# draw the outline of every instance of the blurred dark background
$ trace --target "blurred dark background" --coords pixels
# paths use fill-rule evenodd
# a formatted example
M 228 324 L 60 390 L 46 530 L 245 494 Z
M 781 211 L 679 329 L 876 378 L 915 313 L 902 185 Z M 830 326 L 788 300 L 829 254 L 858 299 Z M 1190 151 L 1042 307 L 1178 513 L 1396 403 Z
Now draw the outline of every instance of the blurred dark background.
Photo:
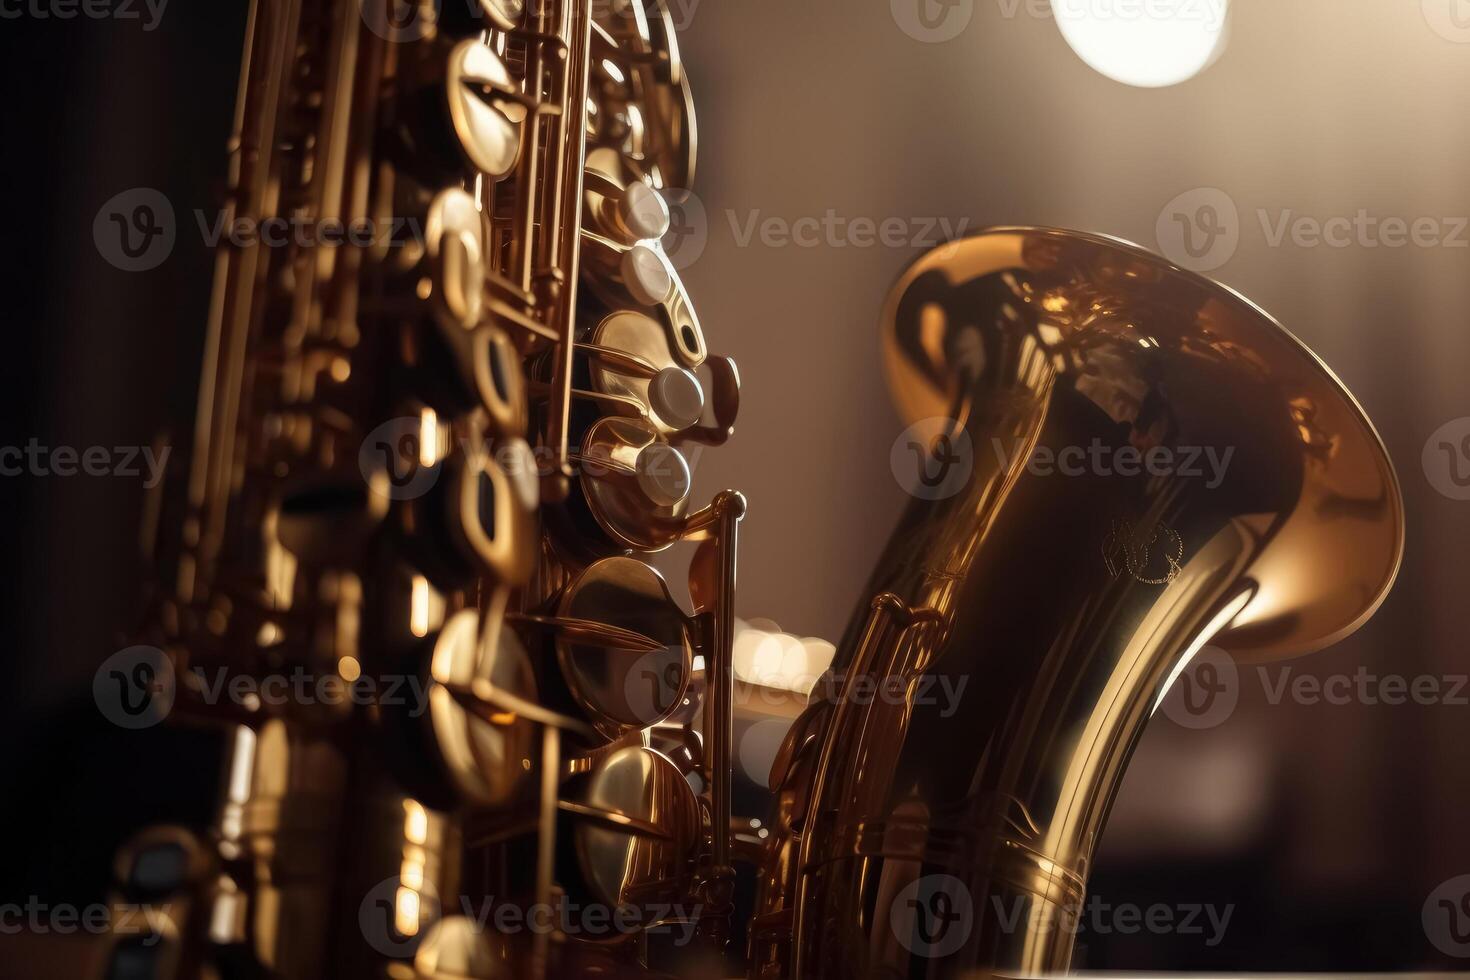
M 695 498 L 734 484 L 752 501 L 743 536 L 740 611 L 800 635 L 836 639 L 904 497 L 886 462 L 900 425 L 880 381 L 875 320 L 886 287 L 923 244 L 867 246 L 827 237 L 811 247 L 744 241 L 744 229 L 815 216 L 923 221 L 1050 224 L 1112 233 L 1157 249 L 1173 202 L 1229 200 L 1239 244 L 1209 273 L 1261 303 L 1334 367 L 1377 424 L 1400 471 L 1408 510 L 1408 547 L 1398 585 L 1376 617 L 1354 637 L 1293 667 L 1295 674 L 1435 677 L 1444 696 L 1435 704 L 1273 702 L 1253 672 L 1241 672 L 1236 709 L 1206 728 L 1156 717 L 1129 772 L 1096 867 L 1092 891 L 1110 904 L 1231 907 L 1224 934 L 1084 932 L 1080 965 L 1093 969 L 1410 970 L 1464 965 L 1436 946 L 1421 916 L 1435 888 L 1470 869 L 1470 717 L 1465 620 L 1470 503 L 1440 493 L 1420 457 L 1431 432 L 1470 413 L 1470 250 L 1453 219 L 1470 214 L 1470 44 L 1437 18 L 1436 1 L 1349 5 L 1331 0 L 1236 0 L 1219 60 L 1189 81 L 1156 90 L 1121 85 L 1083 64 L 1036 5 L 956 0 L 969 18 L 953 38 L 929 43 L 900 28 L 900 5 L 829 0 L 683 0 L 677 17 L 699 109 L 703 251 L 684 268 L 712 346 L 736 356 L 745 382 L 742 424 L 733 444 L 698 461 Z M 245 13 L 241 0 L 173 0 L 156 23 L 141 4 L 139 20 L 8 17 L 0 22 L 6 224 L 3 445 L 139 446 L 191 419 L 212 263 L 192 216 L 219 206 Z M 139 615 L 141 479 L 3 476 L 6 646 L 1 687 L 0 901 L 95 902 L 103 896 L 113 849 L 136 828 L 160 818 L 202 822 L 212 800 L 212 748 L 166 727 L 128 734 L 106 723 L 91 701 L 91 676 Z M 178 245 L 160 267 L 130 274 L 103 260 L 92 225 L 107 199 L 138 186 L 161 190 L 178 214 Z M 1277 221 L 1357 215 L 1440 221 L 1438 245 L 1272 243 Z

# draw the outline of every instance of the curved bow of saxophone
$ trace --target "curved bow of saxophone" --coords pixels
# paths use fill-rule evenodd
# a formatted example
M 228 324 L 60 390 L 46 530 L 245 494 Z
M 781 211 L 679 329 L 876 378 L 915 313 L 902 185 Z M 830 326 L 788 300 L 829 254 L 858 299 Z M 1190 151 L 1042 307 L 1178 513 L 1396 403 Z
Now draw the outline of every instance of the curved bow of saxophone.
M 1244 299 L 1123 243 L 1071 232 L 1003 228 L 939 248 L 904 273 L 884 314 L 886 368 L 925 475 L 873 578 L 859 617 L 772 770 L 776 832 L 764 843 L 741 833 L 732 808 L 733 631 L 739 492 L 691 505 L 690 458 L 731 436 L 741 393 L 733 360 L 712 355 L 665 238 L 670 198 L 694 179 L 693 109 L 669 14 L 656 0 L 253 0 L 233 145 L 230 221 L 336 227 L 336 239 L 227 241 L 220 251 L 190 464 L 163 498 L 146 640 L 161 652 L 146 666 L 167 709 L 225 734 L 221 805 L 208 830 L 151 829 L 118 856 L 117 897 L 166 909 L 144 936 L 119 930 L 108 954 L 112 976 L 450 978 L 685 975 L 760 977 L 953 975 L 976 965 L 1028 973 L 1065 969 L 1071 932 L 1037 925 L 1081 900 L 1093 849 L 1132 748 L 1168 683 L 1206 641 L 1255 658 L 1301 653 L 1342 636 L 1370 615 L 1394 578 L 1402 536 L 1399 491 L 1380 442 L 1350 396 L 1309 352 Z M 690 610 L 680 606 L 651 556 L 688 546 Z M 737 863 L 753 864 L 759 887 L 748 929 L 735 922 Z M 1192 450 L 1224 463 L 1213 481 L 1165 464 Z M 873 678 L 907 692 L 893 704 L 849 696 Z M 919 694 L 935 682 L 963 695 L 944 709 Z
M 755 964 L 761 975 L 832 976 L 953 976 L 979 966 L 1019 976 L 1066 972 L 1093 852 L 1131 751 L 1170 684 L 1200 648 L 1211 641 L 1239 658 L 1262 660 L 1309 652 L 1349 634 L 1377 608 L 1397 573 L 1403 537 L 1400 489 L 1379 438 L 1351 396 L 1313 354 L 1246 299 L 1125 243 L 1072 231 L 995 229 L 930 252 L 905 273 L 889 297 L 882 324 L 885 365 L 900 411 L 928 440 L 929 461 L 967 467 L 946 488 L 916 494 L 871 578 L 870 595 L 805 716 L 795 726 L 770 778 L 781 808 L 762 894 Z M 909 696 L 898 703 L 848 693 L 895 677 Z M 958 700 L 923 696 L 939 688 L 964 693 Z

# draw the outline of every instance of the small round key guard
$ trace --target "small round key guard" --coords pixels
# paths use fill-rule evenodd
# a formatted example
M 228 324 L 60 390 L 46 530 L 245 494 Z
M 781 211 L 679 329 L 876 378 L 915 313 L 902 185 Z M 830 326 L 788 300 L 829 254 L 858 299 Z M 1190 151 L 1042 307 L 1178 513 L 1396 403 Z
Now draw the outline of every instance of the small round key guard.
M 676 442 L 690 441 L 708 446 L 721 446 L 733 433 L 740 402 L 740 378 L 734 358 L 722 355 L 710 355 L 705 362 L 711 377 L 711 406 L 713 417 L 713 423 L 696 425 L 679 433 Z

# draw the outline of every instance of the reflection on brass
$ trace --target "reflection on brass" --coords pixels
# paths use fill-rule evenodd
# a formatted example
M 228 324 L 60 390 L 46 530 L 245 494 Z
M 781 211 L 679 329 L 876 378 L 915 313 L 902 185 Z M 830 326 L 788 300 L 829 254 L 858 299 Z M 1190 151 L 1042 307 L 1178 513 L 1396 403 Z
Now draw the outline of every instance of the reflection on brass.
M 1114 239 L 1043 229 L 995 229 L 932 251 L 903 273 L 882 314 L 883 361 L 900 414 L 946 438 L 913 441 L 915 464 L 973 456 L 953 494 L 911 502 L 871 579 L 860 616 L 774 758 L 771 814 L 735 812 L 735 591 L 742 494 L 695 498 L 690 461 L 732 436 L 742 393 L 735 361 L 710 352 L 688 290 L 664 247 L 670 194 L 687 189 L 695 173 L 695 116 L 668 9 L 657 0 L 400 4 L 429 18 L 422 37 L 383 36 L 354 0 L 253 0 L 230 170 L 232 220 L 419 221 L 425 239 L 402 247 L 226 244 L 220 248 L 190 465 L 160 501 L 156 576 L 142 642 L 165 651 L 179 678 L 175 715 L 226 730 L 223 792 L 207 835 L 154 827 L 119 855 L 116 893 L 168 906 L 153 947 L 117 928 L 106 952 L 109 975 L 449 978 L 654 976 L 675 960 L 692 976 L 958 977 L 974 967 L 1023 974 L 1066 970 L 1072 945 L 1067 931 L 997 927 L 995 903 L 1035 923 L 1082 900 L 1093 851 L 1132 748 L 1170 678 L 1207 639 L 1250 661 L 1297 655 L 1339 640 L 1370 616 L 1395 577 L 1403 537 L 1400 495 L 1382 445 L 1352 398 L 1310 352 L 1243 298 Z M 258 681 L 297 674 L 360 693 L 352 698 L 212 703 L 190 679 L 195 667 Z M 1037 472 L 1027 460 L 1082 450 L 1152 458 L 1150 468 Z M 1212 450 L 1230 465 L 1211 482 L 1163 465 L 1187 448 Z M 688 559 L 688 610 L 649 561 L 664 550 Z M 556 910 L 597 907 L 612 932 L 570 928 Z M 737 874 L 756 878 L 754 917 L 736 922 Z M 919 693 L 966 680 L 963 705 L 937 705 Z M 480 908 L 549 926 L 483 929 Z M 897 698 L 860 697 L 843 685 L 879 679 Z
M 524 12 L 525 6 L 525 0 L 480 0 L 480 5 L 485 15 L 493 26 L 505 31 L 513 30 L 519 22 Z
M 663 550 L 683 538 L 692 476 L 684 456 L 649 423 L 609 415 L 589 427 L 579 459 L 583 473 L 582 486 L 587 505 L 604 532 L 621 546 L 647 552 Z
M 655 0 L 420 3 L 374 14 L 355 0 L 254 0 L 232 153 L 232 220 L 327 220 L 424 231 L 399 247 L 222 246 L 190 470 L 160 512 L 159 577 L 146 635 L 186 678 L 196 665 L 264 681 L 278 674 L 353 686 L 353 699 L 212 704 L 186 680 L 175 711 L 230 730 L 223 799 L 207 841 L 172 827 L 150 831 L 120 856 L 120 894 L 168 904 L 167 936 L 145 948 L 120 925 L 108 952 L 108 975 L 449 978 L 555 977 L 637 969 L 647 929 L 675 919 L 697 931 L 699 956 L 719 955 L 731 936 L 733 873 L 729 822 L 707 816 L 730 810 L 735 544 L 744 498 L 727 491 L 702 508 L 692 497 L 686 445 L 722 442 L 732 431 L 740 392 L 733 361 L 710 357 L 689 296 L 661 245 L 670 220 L 663 192 L 687 187 L 695 169 L 692 106 L 669 15 Z M 463 909 L 495 903 L 531 922 L 569 897 L 629 910 L 613 936 L 550 927 L 489 933 Z M 684 543 L 693 553 L 688 614 L 646 558 Z
M 494 693 L 533 702 L 537 701 L 537 684 L 529 657 L 514 633 L 500 627 L 485 637 L 480 615 L 466 608 L 453 616 L 434 639 L 429 671 L 433 684 L 428 688 L 429 716 L 436 738 L 439 758 L 461 794 L 485 806 L 506 806 L 525 793 L 539 745 L 532 722 L 502 699 L 486 700 L 499 710 L 485 716 L 472 715 L 449 691 L 454 684 L 466 685 L 481 677 Z
M 626 907 L 638 910 L 642 925 L 653 925 L 662 917 L 658 910 L 678 903 L 689 894 L 698 824 L 697 802 L 688 784 L 673 763 L 655 750 L 639 746 L 620 749 L 600 760 L 582 787 L 573 786 L 591 808 L 622 814 L 660 828 L 666 836 L 653 838 L 631 830 L 583 822 L 575 832 L 581 874 L 590 900 L 611 908 Z
M 450 915 L 432 925 L 419 945 L 413 963 L 414 973 L 425 980 L 463 980 L 467 978 L 482 978 L 486 980 L 510 980 L 513 976 L 508 963 L 496 953 L 496 943 L 471 919 L 462 915 Z
M 649 418 L 666 434 L 686 429 L 697 423 L 704 410 L 705 394 L 697 378 L 680 364 L 661 325 L 650 317 L 636 311 L 622 311 L 609 315 L 598 324 L 591 337 L 597 353 L 589 360 L 594 387 L 609 394 L 628 396 L 637 400 Z M 638 360 L 632 362 L 604 352 L 627 352 Z
M 1142 584 L 1163 585 L 1174 581 L 1182 569 L 1181 562 L 1185 545 L 1177 531 L 1161 525 L 1154 525 L 1145 536 L 1126 521 L 1118 521 L 1110 528 L 1103 546 L 1103 557 L 1109 573 L 1115 577 L 1127 573 Z M 1157 563 L 1160 558 L 1164 569 L 1159 577 L 1151 577 L 1146 570 Z
M 1021 976 L 1066 972 L 1074 936 L 1056 925 L 1083 900 L 1091 858 L 1133 747 L 1171 677 L 1207 641 L 1249 662 L 1304 654 L 1347 636 L 1380 604 L 1397 572 L 1404 534 L 1400 490 L 1379 438 L 1351 396 L 1313 354 L 1249 301 L 1124 242 L 1072 232 L 1019 228 L 988 231 L 928 253 L 905 272 L 885 303 L 882 332 L 885 367 L 899 409 L 909 421 L 942 416 L 962 427 L 975 449 L 972 474 L 958 494 L 910 502 L 870 582 L 875 604 L 849 630 L 832 666 L 844 676 L 900 676 L 915 690 L 925 679 L 976 679 L 959 711 L 918 698 L 898 705 L 852 699 L 821 683 L 779 756 L 773 782 L 778 807 L 756 909 L 751 968 L 760 977 L 959 976 L 976 967 Z M 1203 446 L 1231 463 L 1217 484 L 1181 469 L 1038 471 L 1027 463 L 1038 453 L 1053 460 L 1072 447 L 1110 453 L 1157 450 L 1156 463 Z M 1007 455 L 985 452 L 995 438 L 1018 448 Z
M 446 73 L 447 99 L 455 129 L 467 158 L 489 178 L 498 179 L 507 175 L 514 165 L 520 148 L 517 128 L 498 102 L 500 97 L 517 92 L 505 64 L 495 52 L 479 40 L 469 39 L 460 43 L 450 55 Z
M 586 642 L 564 633 L 557 645 L 557 658 L 575 701 L 609 738 L 650 728 L 668 716 L 684 699 L 692 666 L 691 630 L 660 573 L 641 561 L 627 557 L 612 557 L 593 564 L 568 586 L 561 597 L 561 614 L 574 619 L 598 620 L 651 639 L 659 645 L 653 652 L 634 652 Z
M 481 322 L 485 268 L 485 251 L 481 218 L 475 200 L 467 193 L 456 188 L 441 192 L 430 206 L 428 223 L 425 230 L 428 252 L 436 265 L 435 287 L 445 316 L 454 325 L 470 328 Z

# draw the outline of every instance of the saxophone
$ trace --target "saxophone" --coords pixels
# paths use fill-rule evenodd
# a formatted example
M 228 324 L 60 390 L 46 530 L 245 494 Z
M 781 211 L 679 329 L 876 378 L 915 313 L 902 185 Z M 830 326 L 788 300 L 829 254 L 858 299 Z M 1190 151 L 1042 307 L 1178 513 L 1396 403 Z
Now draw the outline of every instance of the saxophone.
M 919 455 L 947 461 L 969 446 L 967 469 L 945 494 L 919 494 L 899 523 L 854 622 L 772 766 L 770 829 L 753 836 L 731 804 L 736 559 L 745 499 L 733 489 L 691 504 L 690 457 L 732 436 L 741 390 L 735 362 L 713 354 L 664 244 L 674 197 L 694 182 L 695 124 L 688 80 L 662 0 L 252 0 L 230 160 L 229 221 L 282 220 L 371 231 L 342 243 L 225 241 L 218 256 L 191 456 L 156 504 L 156 574 L 142 634 L 154 699 L 175 716 L 224 734 L 220 804 L 207 832 L 155 826 L 118 854 L 115 897 L 156 908 L 146 935 L 117 931 L 107 950 L 107 976 L 262 977 L 952 976 L 976 967 L 1031 974 L 1066 970 L 1071 933 L 1043 922 L 1080 902 L 1092 853 L 1129 754 L 1164 691 L 1206 641 L 1256 659 L 1301 654 L 1342 637 L 1371 615 L 1393 581 L 1402 544 L 1402 506 L 1392 467 L 1369 421 L 1329 370 L 1245 299 L 1123 242 L 1054 229 L 994 229 L 926 254 L 895 285 L 883 317 L 885 364 L 901 413 L 928 432 Z M 1233 449 L 1236 461 L 1222 486 L 1157 474 L 1054 481 L 1027 469 L 1031 455 L 1094 442 L 1139 453 L 1186 444 Z M 979 677 L 960 713 L 848 696 L 866 678 L 915 691 L 926 679 Z M 674 547 L 690 550 L 687 612 L 650 559 Z M 1019 901 L 1030 912 L 1015 929 L 989 916 L 992 900 Z M 753 882 L 753 914 L 736 914 L 738 881 Z M 1018 446 L 1005 461 L 987 462 L 991 439 Z M 265 695 L 304 678 L 296 697 Z M 219 677 L 245 693 L 221 700 Z

